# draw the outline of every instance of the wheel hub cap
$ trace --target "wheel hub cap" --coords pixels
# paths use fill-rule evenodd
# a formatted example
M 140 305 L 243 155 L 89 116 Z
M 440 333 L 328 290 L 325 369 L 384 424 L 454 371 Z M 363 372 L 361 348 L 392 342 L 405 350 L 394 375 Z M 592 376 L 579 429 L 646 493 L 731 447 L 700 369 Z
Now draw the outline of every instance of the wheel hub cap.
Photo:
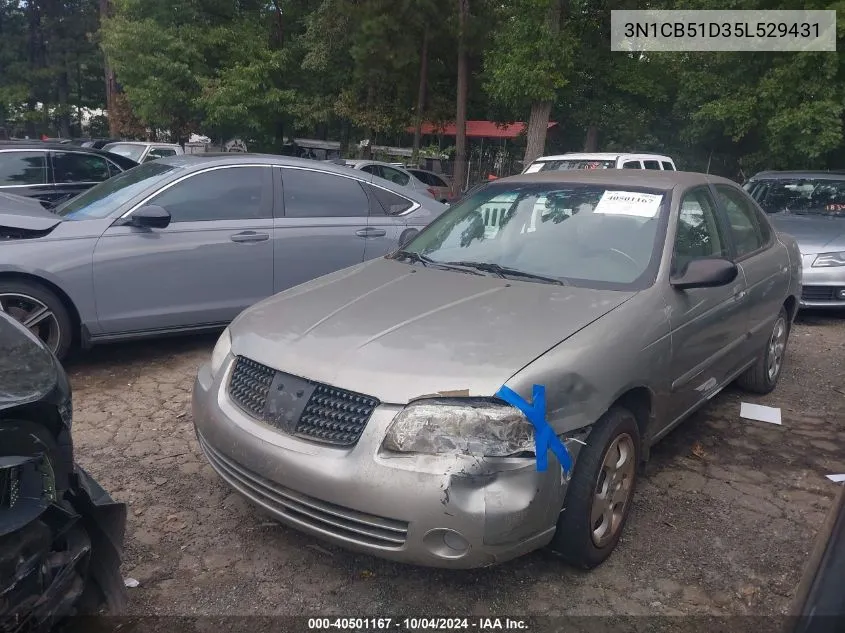
M 630 435 L 626 433 L 618 436 L 613 440 L 605 453 L 596 483 L 590 518 L 593 543 L 598 547 L 602 547 L 612 540 L 619 531 L 632 491 L 636 465 L 634 442 Z
M 779 317 L 774 326 L 771 337 L 769 342 L 767 360 L 767 371 L 769 380 L 772 381 L 777 377 L 781 369 L 786 343 L 786 335 L 787 329 L 785 320 Z

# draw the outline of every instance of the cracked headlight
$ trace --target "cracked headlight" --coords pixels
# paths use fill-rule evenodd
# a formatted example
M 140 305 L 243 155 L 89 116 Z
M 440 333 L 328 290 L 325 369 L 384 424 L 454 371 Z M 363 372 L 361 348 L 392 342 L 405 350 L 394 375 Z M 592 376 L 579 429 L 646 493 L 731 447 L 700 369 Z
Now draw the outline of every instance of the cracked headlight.
M 388 430 L 383 445 L 386 450 L 400 453 L 445 454 L 463 454 L 488 457 L 500 457 L 513 456 L 528 452 L 534 454 L 534 429 L 522 412 L 512 406 L 487 400 L 430 399 L 411 403 L 397 414 Z
M 227 327 L 218 340 L 212 352 L 210 364 L 210 370 L 212 378 L 216 377 L 226 360 L 231 350 L 231 337 L 229 328 Z
M 811 267 L 828 267 L 845 266 L 845 251 L 839 252 L 824 253 L 817 255 Z

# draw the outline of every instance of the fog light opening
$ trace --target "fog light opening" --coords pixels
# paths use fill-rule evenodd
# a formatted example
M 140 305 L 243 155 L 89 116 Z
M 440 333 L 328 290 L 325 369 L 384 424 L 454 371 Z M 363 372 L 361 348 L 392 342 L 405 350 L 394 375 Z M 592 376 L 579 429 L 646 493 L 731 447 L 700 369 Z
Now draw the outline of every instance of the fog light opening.
M 460 558 L 468 553 L 470 549 L 470 543 L 460 533 L 453 530 L 443 528 L 439 528 L 430 531 L 424 536 L 423 541 L 427 549 L 436 556 L 446 559 L 455 559 Z
M 840 288 L 837 292 L 837 298 L 841 300 L 845 300 L 845 288 Z

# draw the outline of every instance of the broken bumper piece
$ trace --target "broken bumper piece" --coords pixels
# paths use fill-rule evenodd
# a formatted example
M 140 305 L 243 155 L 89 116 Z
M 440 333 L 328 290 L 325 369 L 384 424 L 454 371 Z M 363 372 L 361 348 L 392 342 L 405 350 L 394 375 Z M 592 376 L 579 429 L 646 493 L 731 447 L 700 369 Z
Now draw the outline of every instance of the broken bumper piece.
M 119 570 L 125 526 L 126 509 L 124 504 L 116 503 L 82 468 L 76 467 L 72 477 L 70 489 L 62 500 L 47 506 L 27 524 L 12 531 L 2 531 L 0 538 L 0 631 L 48 630 L 66 616 L 89 608 L 95 610 L 104 604 L 115 611 L 125 607 L 125 594 Z M 0 514 L 0 528 L 4 519 Z
M 461 455 L 428 455 L 388 453 L 381 448 L 385 433 L 401 407 L 378 406 L 357 444 L 349 449 L 324 446 L 288 435 L 248 416 L 220 393 L 220 379 L 213 381 L 206 365 L 200 371 L 193 391 L 193 412 L 199 443 L 213 469 L 235 490 L 282 522 L 341 546 L 406 563 L 445 568 L 477 568 L 502 562 L 547 545 L 553 535 L 567 485 L 557 461 L 551 456 L 548 472 L 537 472 L 535 458 L 478 458 Z

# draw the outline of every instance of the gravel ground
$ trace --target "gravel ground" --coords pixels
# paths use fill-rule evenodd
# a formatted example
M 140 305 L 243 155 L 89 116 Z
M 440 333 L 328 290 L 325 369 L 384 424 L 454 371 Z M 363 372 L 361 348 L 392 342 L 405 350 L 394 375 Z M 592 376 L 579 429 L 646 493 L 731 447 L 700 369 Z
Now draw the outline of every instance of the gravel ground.
M 603 566 L 589 573 L 573 570 L 541 551 L 495 568 L 457 572 L 409 567 L 343 551 L 267 519 L 224 486 L 199 453 L 191 422 L 190 393 L 197 366 L 209 356 L 215 337 L 196 337 L 99 347 L 67 364 L 74 388 L 76 457 L 115 498 L 130 504 L 124 574 L 141 582 L 129 591 L 131 615 L 369 615 L 414 614 L 479 616 L 498 615 L 780 614 L 787 605 L 836 488 L 824 475 L 845 471 L 845 314 L 822 314 L 800 316 L 790 340 L 787 362 L 777 391 L 763 398 L 747 398 L 735 390 L 727 390 L 655 447 L 619 548 Z M 742 420 L 739 416 L 740 398 L 782 408 L 783 426 Z

